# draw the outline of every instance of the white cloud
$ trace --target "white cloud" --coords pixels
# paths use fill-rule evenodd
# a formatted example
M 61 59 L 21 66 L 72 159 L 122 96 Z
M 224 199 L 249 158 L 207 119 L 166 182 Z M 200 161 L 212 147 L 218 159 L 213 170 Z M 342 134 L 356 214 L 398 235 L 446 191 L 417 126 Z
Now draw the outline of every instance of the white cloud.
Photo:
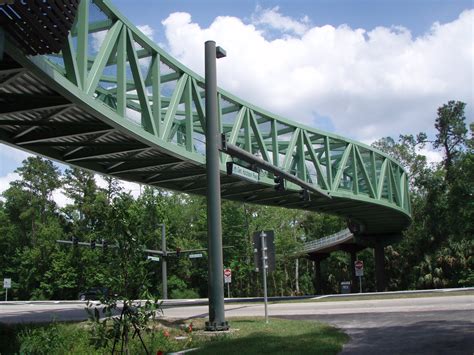
M 120 185 L 123 189 L 124 192 L 129 193 L 135 198 L 139 197 L 142 191 L 141 186 L 140 184 L 121 180 L 119 180 Z M 103 188 L 107 188 L 107 184 L 102 175 L 98 174 L 95 174 L 95 179 L 98 186 L 98 187 Z
M 52 195 L 53 199 L 60 208 L 64 207 L 69 204 L 73 204 L 74 202 L 73 200 L 66 196 L 63 189 L 57 189 L 53 191 Z
M 136 26 L 140 31 L 148 37 L 153 40 L 154 30 L 152 27 L 146 24 L 144 25 L 140 25 Z
M 258 5 L 256 11 L 252 17 L 252 22 L 256 25 L 260 25 L 267 26 L 271 29 L 279 30 L 285 33 L 293 33 L 297 35 L 303 35 L 308 29 L 308 25 L 309 19 L 307 16 L 303 17 L 300 21 L 293 19 L 287 16 L 283 16 L 279 11 L 279 7 L 277 6 L 271 9 L 264 9 L 259 6 Z
M 0 194 L 1 194 L 10 187 L 10 183 L 14 181 L 19 179 L 19 175 L 16 173 L 8 173 L 7 175 L 3 176 L 0 177 Z
M 426 156 L 426 159 L 429 164 L 435 164 L 440 163 L 443 159 L 443 155 L 440 151 L 436 151 L 426 147 L 423 148 L 418 150 L 418 154 Z
M 91 35 L 93 39 L 91 43 L 92 48 L 94 52 L 98 52 L 103 42 L 104 41 L 108 31 L 106 30 L 104 31 L 96 32 Z M 154 32 L 153 28 L 148 25 L 144 24 L 146 25 L 140 25 L 136 26 L 140 31 L 148 37 L 153 40 L 153 36 Z
M 472 120 L 473 107 L 474 55 L 472 24 L 474 20 L 474 10 L 465 11 L 453 22 L 442 24 L 435 23 L 430 31 L 419 37 L 413 37 L 408 29 L 379 27 L 372 29 L 353 29 L 347 26 L 334 27 L 330 25 L 309 27 L 309 20 L 297 21 L 280 14 L 277 8 L 260 10 L 258 20 L 248 24 L 235 17 L 217 17 L 208 28 L 202 28 L 192 20 L 189 13 L 172 13 L 163 22 L 169 50 L 173 56 L 197 72 L 203 74 L 203 43 L 210 38 L 227 50 L 227 58 L 218 60 L 218 80 L 220 86 L 250 102 L 295 121 L 318 127 L 317 117 L 329 117 L 337 133 L 362 140 L 390 135 L 396 137 L 401 133 L 432 132 L 437 107 L 453 99 L 468 102 L 466 116 Z M 259 27 L 262 23 L 284 31 L 299 32 L 299 37 L 284 35 L 279 38 L 268 39 Z

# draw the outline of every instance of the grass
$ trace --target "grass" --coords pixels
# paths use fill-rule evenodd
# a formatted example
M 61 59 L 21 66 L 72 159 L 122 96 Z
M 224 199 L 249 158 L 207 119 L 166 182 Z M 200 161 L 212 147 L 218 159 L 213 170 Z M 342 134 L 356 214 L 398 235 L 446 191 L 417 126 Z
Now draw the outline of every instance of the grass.
M 347 335 L 333 327 L 315 322 L 275 319 L 271 317 L 269 325 L 261 318 L 230 318 L 230 331 L 212 333 L 204 331 L 204 319 L 192 319 L 192 326 L 193 330 L 189 333 L 189 322 L 160 320 L 142 334 L 148 349 L 153 355 L 161 351 L 164 353 L 199 347 L 193 354 L 299 354 L 313 353 L 330 354 L 337 354 L 348 339 Z M 0 325 L 0 354 L 49 354 L 111 354 L 111 343 L 105 348 L 96 349 L 90 344 L 89 327 L 87 322 L 80 323 L 58 323 L 34 325 Z M 145 354 L 137 336 L 130 341 L 130 354 Z
M 212 341 L 203 342 L 195 354 L 224 354 L 228 355 L 247 354 L 308 354 L 312 353 L 327 354 L 336 354 L 341 351 L 344 343 L 349 339 L 347 335 L 336 329 L 327 325 L 315 322 L 303 321 L 295 321 L 271 318 L 267 325 L 262 318 L 231 318 L 230 323 L 231 330 L 228 334 L 216 335 Z

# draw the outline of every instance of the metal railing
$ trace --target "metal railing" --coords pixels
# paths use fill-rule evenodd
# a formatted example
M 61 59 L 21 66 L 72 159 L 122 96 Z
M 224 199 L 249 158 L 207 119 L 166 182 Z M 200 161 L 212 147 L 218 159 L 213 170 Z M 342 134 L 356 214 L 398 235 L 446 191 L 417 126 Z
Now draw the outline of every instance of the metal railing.
M 354 236 L 347 227 L 346 229 L 340 231 L 334 234 L 315 240 L 305 243 L 303 247 L 303 251 L 306 252 L 321 248 L 329 245 L 336 244 L 339 242 L 344 241 Z

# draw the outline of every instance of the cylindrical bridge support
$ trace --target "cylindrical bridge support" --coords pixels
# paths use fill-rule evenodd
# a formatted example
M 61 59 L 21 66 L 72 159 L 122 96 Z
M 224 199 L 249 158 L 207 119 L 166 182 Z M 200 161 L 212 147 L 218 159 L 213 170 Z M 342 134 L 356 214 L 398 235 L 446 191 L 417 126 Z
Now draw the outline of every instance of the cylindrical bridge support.
M 383 242 L 378 237 L 375 241 L 374 253 L 375 255 L 375 262 L 376 284 L 376 288 L 377 292 L 382 292 L 386 290 L 385 273 L 385 265 L 384 246 Z
M 330 255 L 325 253 L 323 254 L 317 254 L 309 255 L 309 257 L 313 262 L 314 260 L 314 279 L 313 284 L 315 289 L 315 293 L 319 295 L 323 294 L 322 283 L 322 279 L 321 262 L 329 256 Z

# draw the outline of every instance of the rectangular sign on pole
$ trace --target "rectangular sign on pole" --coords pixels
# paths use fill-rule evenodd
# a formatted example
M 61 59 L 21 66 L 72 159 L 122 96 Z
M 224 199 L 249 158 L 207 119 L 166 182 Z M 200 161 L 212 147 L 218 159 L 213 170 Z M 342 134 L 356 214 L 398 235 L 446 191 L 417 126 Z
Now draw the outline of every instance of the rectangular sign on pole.
M 194 254 L 189 254 L 189 258 L 191 259 L 196 258 L 202 258 L 203 256 L 203 254 L 201 253 L 196 253 Z
M 259 173 L 231 162 L 227 162 L 226 169 L 227 167 L 227 174 L 237 176 L 245 180 L 247 180 L 251 182 L 258 182 L 259 180 Z
M 153 261 L 160 261 L 160 258 L 159 257 L 149 256 L 148 255 L 147 259 Z
M 11 278 L 4 278 L 4 282 L 3 284 L 5 291 L 5 301 L 8 301 L 8 289 L 11 288 Z
M 269 273 L 275 270 L 275 255 L 274 234 L 273 230 L 262 231 L 265 234 L 266 248 L 265 252 L 266 268 Z M 259 272 L 263 269 L 262 264 L 262 243 L 261 232 L 254 232 L 253 239 L 254 257 L 255 271 Z

